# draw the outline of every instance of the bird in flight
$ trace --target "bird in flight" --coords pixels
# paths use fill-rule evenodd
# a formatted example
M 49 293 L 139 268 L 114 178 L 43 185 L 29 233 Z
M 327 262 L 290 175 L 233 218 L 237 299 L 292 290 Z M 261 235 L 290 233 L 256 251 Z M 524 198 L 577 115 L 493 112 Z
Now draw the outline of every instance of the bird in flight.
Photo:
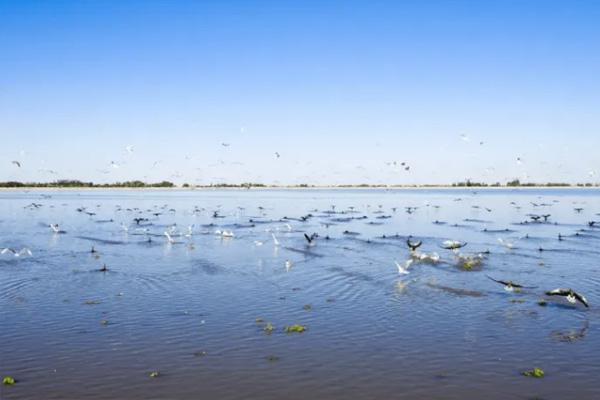
M 558 288 L 544 293 L 549 296 L 561 296 L 565 297 L 569 303 L 574 304 L 578 301 L 582 303 L 585 307 L 589 307 L 589 304 L 586 298 L 582 295 L 570 289 Z
M 534 287 L 521 285 L 511 281 L 497 280 L 488 275 L 486 275 L 489 279 L 493 281 L 504 285 L 504 289 L 509 292 L 513 292 L 516 289 L 520 289 L 525 288 L 532 289 L 536 287 Z
M 399 275 L 400 274 L 409 274 L 409 273 L 408 269 L 413 262 L 413 261 L 414 260 L 410 259 L 406 261 L 404 266 L 403 266 L 397 261 L 395 261 L 395 265 L 397 266 Z
M 411 252 L 415 252 L 422 244 L 422 241 L 414 242 L 414 243 L 410 241 L 410 237 L 409 239 L 407 239 L 406 243 L 409 248 Z
M 16 165 L 17 167 L 21 168 L 21 163 L 18 161 L 12 161 L 12 164 Z

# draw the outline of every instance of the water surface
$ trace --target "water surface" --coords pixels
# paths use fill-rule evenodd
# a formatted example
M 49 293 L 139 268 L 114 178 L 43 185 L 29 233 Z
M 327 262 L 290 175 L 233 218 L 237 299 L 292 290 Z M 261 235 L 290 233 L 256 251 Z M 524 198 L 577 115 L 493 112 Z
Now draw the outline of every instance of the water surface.
M 600 197 L 596 190 L 418 190 L 120 191 L 0 192 L 0 247 L 30 248 L 34 256 L 0 255 L 0 375 L 16 377 L 16 386 L 1 388 L 1 399 L 282 399 L 365 399 L 461 399 L 600 398 L 599 273 L 600 229 L 586 225 L 589 220 L 600 220 Z M 409 234 L 423 241 L 422 252 L 438 252 L 443 260 L 438 265 L 412 264 L 409 275 L 399 275 L 394 261 L 404 262 L 410 255 L 404 241 Z M 439 247 L 447 238 L 466 241 L 465 253 L 489 252 L 481 269 L 466 271 L 457 266 L 452 253 Z M 560 299 L 551 299 L 545 307 L 537 305 L 545 290 L 568 286 L 585 294 L 592 307 L 572 306 Z M 512 294 L 485 275 L 538 287 Z M 525 378 L 519 373 L 534 367 L 545 369 L 545 379 Z M 548 223 L 524 223 L 530 214 L 551 214 Z M 288 334 L 282 330 L 293 323 L 307 326 L 307 332 Z M 308 247 L 303 234 L 319 233 L 315 246 Z M 234 238 L 224 238 L 214 233 L 222 229 L 234 231 Z M 171 228 L 176 243 L 169 244 L 162 232 Z M 47 225 L 55 222 L 67 233 L 55 234 Z M 498 237 L 516 243 L 512 250 L 500 245 Z M 263 331 L 266 322 L 275 326 L 271 335 Z M 281 244 L 275 247 L 270 233 L 274 233 Z M 149 219 L 136 225 L 134 217 Z M 418 207 L 410 215 L 404 207 Z M 109 272 L 97 272 L 105 263 Z M 184 236 L 193 223 L 192 236 Z M 148 376 L 158 370 L 159 378 Z

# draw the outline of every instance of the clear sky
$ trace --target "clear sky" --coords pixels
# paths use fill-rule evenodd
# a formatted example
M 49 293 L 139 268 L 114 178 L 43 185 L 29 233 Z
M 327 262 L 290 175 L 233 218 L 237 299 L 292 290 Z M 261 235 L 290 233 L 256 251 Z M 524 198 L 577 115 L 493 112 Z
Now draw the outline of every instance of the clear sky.
M 205 184 L 213 182 L 314 183 L 450 183 L 468 178 L 491 182 L 517 178 L 535 181 L 600 181 L 600 1 L 423 1 L 173 1 L 54 1 L 0 0 L 0 180 L 43 181 L 68 178 L 108 182 L 130 179 L 159 180 Z

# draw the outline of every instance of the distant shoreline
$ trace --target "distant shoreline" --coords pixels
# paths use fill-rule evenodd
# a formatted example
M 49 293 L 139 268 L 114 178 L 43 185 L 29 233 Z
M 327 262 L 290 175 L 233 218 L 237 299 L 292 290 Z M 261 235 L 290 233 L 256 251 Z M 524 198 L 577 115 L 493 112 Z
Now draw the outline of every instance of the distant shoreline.
M 305 187 L 291 186 L 271 186 L 244 188 L 242 187 L 209 187 L 205 186 L 199 187 L 0 187 L 0 192 L 50 192 L 99 191 L 121 191 L 142 192 L 146 191 L 153 192 L 157 191 L 190 192 L 199 191 L 203 192 L 210 191 L 266 191 L 289 190 L 307 191 L 326 190 L 355 190 L 406 191 L 442 190 L 457 191 L 468 191 L 483 190 L 496 191 L 542 190 L 544 189 L 551 190 L 555 189 L 600 191 L 600 186 L 547 186 L 543 185 L 535 186 L 519 186 L 515 187 L 503 186 L 441 186 L 392 186 L 388 187 L 378 186 L 309 186 Z

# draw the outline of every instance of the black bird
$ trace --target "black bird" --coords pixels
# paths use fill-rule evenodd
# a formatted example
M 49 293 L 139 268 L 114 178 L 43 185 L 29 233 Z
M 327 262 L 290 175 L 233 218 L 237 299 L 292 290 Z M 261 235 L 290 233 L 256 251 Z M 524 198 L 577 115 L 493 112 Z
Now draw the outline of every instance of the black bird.
M 582 303 L 585 307 L 589 307 L 587 300 L 584 296 L 576 292 L 569 288 L 569 289 L 558 288 L 544 293 L 549 296 L 561 296 L 565 297 L 569 303 L 574 304 L 578 301 Z
M 415 252 L 422 244 L 422 241 L 419 241 L 414 243 L 410 241 L 410 238 L 408 238 L 406 242 L 406 243 L 409 248 L 411 252 Z
M 109 270 L 106 265 L 105 263 L 103 266 L 103 267 L 98 270 L 98 272 L 108 272 Z
M 538 222 L 541 218 L 541 216 L 533 214 L 529 214 L 531 215 L 528 215 L 533 221 Z
M 316 233 L 311 234 L 310 236 L 305 233 L 304 232 L 304 236 L 307 241 L 309 245 L 312 245 L 314 240 L 318 237 L 318 234 Z
M 547 222 L 549 217 L 552 215 L 550 214 L 544 214 L 546 215 L 542 215 L 542 217 L 544 220 L 544 222 Z
M 487 277 L 493 281 L 504 285 L 505 290 L 511 292 L 516 288 L 517 289 L 521 289 L 523 288 L 532 289 L 536 287 L 528 286 L 524 286 L 520 284 L 515 283 L 511 281 L 497 280 L 488 275 L 486 275 Z

